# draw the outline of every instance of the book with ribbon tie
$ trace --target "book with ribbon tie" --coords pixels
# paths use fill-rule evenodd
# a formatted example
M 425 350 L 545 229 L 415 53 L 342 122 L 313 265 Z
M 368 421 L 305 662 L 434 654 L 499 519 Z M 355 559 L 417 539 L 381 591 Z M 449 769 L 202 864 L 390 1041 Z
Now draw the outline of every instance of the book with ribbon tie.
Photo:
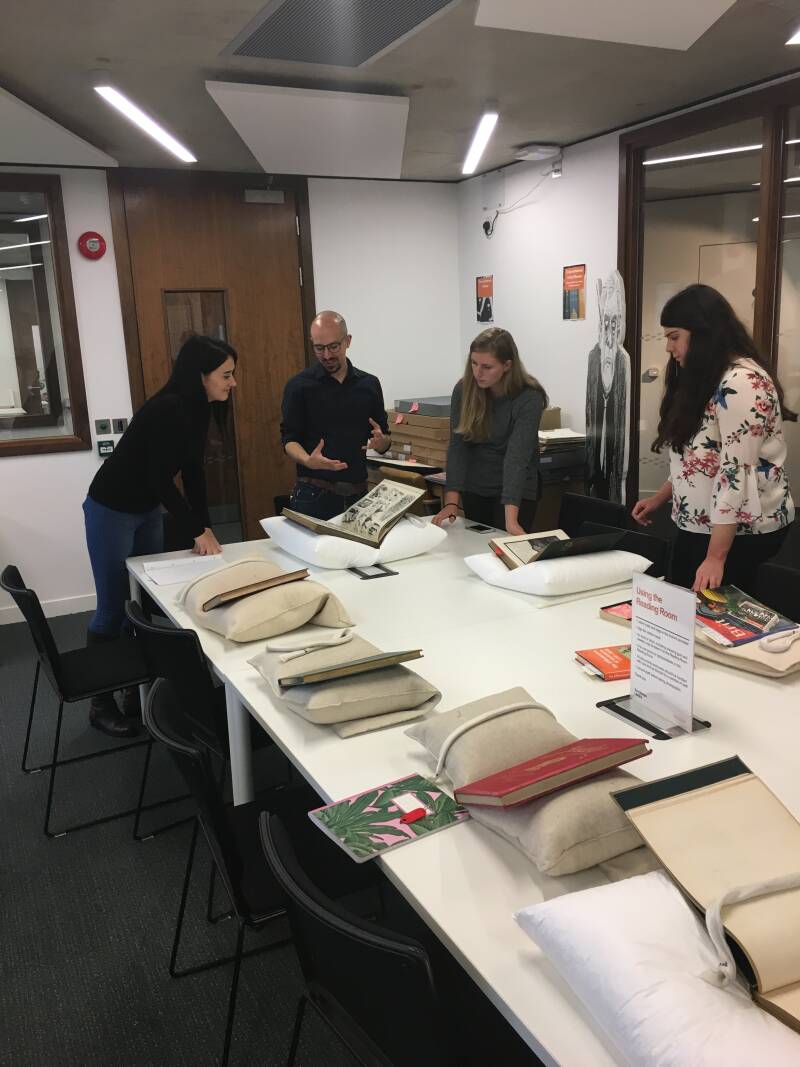
M 800 823 L 758 776 L 752 773 L 739 757 L 724 760 L 613 794 L 616 801 L 689 900 L 705 914 L 708 931 L 719 955 L 718 969 L 706 976 L 719 986 L 733 985 L 738 967 L 760 1006 L 800 1033 Z

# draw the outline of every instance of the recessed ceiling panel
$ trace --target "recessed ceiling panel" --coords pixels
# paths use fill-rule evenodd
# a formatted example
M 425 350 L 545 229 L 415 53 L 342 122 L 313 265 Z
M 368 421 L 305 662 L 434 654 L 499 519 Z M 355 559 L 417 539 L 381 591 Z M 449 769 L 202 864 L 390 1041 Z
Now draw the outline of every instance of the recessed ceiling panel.
M 116 160 L 4 90 L 0 88 L 0 129 L 3 161 L 8 163 L 100 167 L 113 167 L 118 164 Z
M 400 178 L 409 104 L 408 98 L 365 94 L 207 81 L 206 88 L 265 172 L 322 176 L 384 178 Z
M 687 50 L 734 4 L 735 0 L 568 0 L 479 0 L 475 24 L 482 27 L 681 50 Z
M 459 0 L 271 0 L 222 53 L 265 59 L 349 67 L 357 67 L 375 59 L 407 38 Z

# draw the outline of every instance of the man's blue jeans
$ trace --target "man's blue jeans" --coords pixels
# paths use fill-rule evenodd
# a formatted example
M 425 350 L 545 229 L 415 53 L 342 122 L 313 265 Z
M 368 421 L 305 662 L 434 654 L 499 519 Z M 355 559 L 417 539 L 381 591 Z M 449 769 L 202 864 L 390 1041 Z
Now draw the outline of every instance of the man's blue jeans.
M 97 607 L 89 626 L 90 632 L 111 637 L 119 637 L 123 628 L 125 603 L 129 596 L 129 583 L 125 562 L 128 557 L 163 551 L 162 513 L 160 507 L 144 513 L 124 513 L 106 507 L 87 497 L 83 504 L 87 544 L 97 596 Z

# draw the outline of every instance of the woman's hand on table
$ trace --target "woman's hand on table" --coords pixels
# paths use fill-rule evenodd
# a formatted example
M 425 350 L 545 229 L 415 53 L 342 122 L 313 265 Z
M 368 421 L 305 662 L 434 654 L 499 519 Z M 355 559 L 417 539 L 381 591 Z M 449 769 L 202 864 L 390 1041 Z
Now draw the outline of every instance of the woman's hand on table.
M 194 539 L 193 553 L 201 556 L 221 554 L 222 548 L 211 529 L 206 527 L 202 534 Z
M 715 589 L 722 585 L 724 569 L 724 560 L 712 557 L 707 557 L 697 569 L 694 582 L 692 588 L 693 592 L 700 592 L 706 589 Z
M 506 532 L 510 535 L 524 535 L 526 532 L 520 524 L 516 521 L 506 520 Z
M 451 503 L 445 505 L 431 520 L 434 525 L 444 528 L 446 524 L 452 524 L 458 516 L 458 509 L 457 505 Z

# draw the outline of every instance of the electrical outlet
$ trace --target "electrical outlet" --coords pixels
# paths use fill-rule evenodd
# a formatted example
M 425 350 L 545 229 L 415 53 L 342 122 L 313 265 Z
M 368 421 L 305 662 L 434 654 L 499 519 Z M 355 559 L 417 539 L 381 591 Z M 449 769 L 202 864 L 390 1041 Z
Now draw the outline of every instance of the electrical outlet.
M 101 456 L 109 456 L 114 450 L 114 440 L 98 440 L 97 443 L 98 454 Z
M 96 419 L 94 424 L 96 433 L 97 435 L 112 433 L 111 420 L 109 419 Z
M 118 418 L 112 420 L 113 428 L 113 432 L 116 434 L 120 434 L 124 433 L 128 425 L 128 418 Z

